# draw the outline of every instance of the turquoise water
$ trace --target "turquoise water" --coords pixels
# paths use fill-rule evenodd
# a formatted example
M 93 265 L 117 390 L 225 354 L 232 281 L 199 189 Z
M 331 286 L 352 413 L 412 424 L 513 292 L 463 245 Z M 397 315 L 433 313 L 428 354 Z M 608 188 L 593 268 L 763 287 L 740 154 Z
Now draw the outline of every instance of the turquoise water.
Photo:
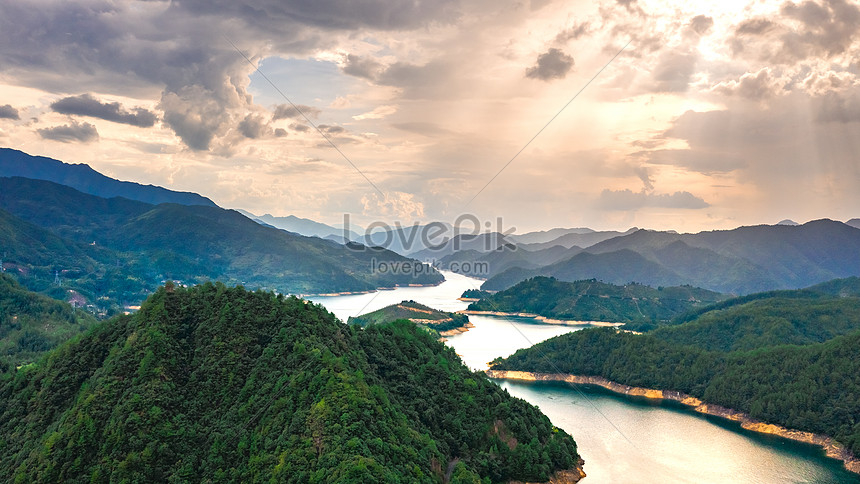
M 859 477 L 844 470 L 840 462 L 826 457 L 820 448 L 743 430 L 737 423 L 698 414 L 673 402 L 662 402 L 616 395 L 595 387 L 547 382 L 496 381 L 511 394 L 537 405 L 556 425 L 573 435 L 586 462 L 584 483 L 835 483 L 860 482 Z M 466 333 L 448 338 L 448 344 L 454 348 L 466 364 L 475 369 L 486 369 L 489 361 L 499 356 L 508 356 L 516 350 L 582 327 L 540 324 L 529 318 L 485 316 L 469 316 L 475 327 Z M 456 300 L 464 290 L 479 287 L 481 281 L 446 272 L 446 282 L 437 287 L 403 288 L 369 294 L 312 298 L 343 319 L 410 299 L 438 309 L 450 311 L 465 309 L 468 303 Z

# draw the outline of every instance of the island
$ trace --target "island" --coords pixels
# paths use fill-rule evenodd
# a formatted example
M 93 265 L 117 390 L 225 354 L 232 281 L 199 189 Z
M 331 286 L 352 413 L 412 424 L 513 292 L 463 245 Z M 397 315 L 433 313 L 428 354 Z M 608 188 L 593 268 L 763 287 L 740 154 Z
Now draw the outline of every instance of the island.
M 407 320 L 436 334 L 442 338 L 465 332 L 474 327 L 466 314 L 441 311 L 408 299 L 398 304 L 391 305 L 363 315 L 348 318 L 347 324 L 365 327 L 371 325 L 388 323 L 398 320 Z

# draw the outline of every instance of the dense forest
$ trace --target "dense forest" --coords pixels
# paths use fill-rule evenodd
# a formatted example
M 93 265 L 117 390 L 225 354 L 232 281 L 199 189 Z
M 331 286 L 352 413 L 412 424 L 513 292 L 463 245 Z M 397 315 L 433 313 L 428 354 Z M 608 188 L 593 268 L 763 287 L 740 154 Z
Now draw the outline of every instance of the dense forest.
M 0 373 L 14 370 L 18 366 L 30 363 L 47 351 L 55 347 L 87 329 L 96 322 L 95 318 L 81 310 L 77 310 L 68 304 L 27 290 L 21 286 L 9 275 L 0 273 Z
M 686 286 L 652 288 L 639 284 L 630 284 L 622 286 L 601 282 L 593 279 L 573 282 L 560 281 L 554 278 L 538 276 L 519 283 L 513 287 L 485 297 L 469 306 L 468 310 L 533 313 L 550 318 L 587 321 L 623 322 L 636 329 L 649 329 L 657 326 L 658 322 L 665 321 L 698 307 L 703 307 L 725 298 L 724 295 L 703 289 Z
M 347 322 L 354 325 L 364 326 L 387 323 L 402 319 L 408 320 L 418 325 L 438 331 L 446 331 L 465 326 L 469 321 L 468 316 L 464 314 L 441 311 L 413 301 L 409 300 L 358 316 L 349 318 Z
M 857 278 L 850 278 L 798 291 L 781 291 L 722 302 L 681 324 L 663 327 L 642 335 L 601 328 L 589 329 L 559 336 L 494 362 L 493 369 L 600 376 L 622 384 L 685 392 L 708 402 L 748 413 L 754 418 L 788 427 L 832 436 L 844 444 L 856 455 L 860 454 L 860 299 L 856 296 Z
M 573 439 L 557 428 L 534 406 L 512 397 L 481 374 L 469 371 L 452 350 L 407 321 L 361 327 L 344 325 L 322 307 L 297 298 L 209 283 L 191 288 L 164 286 L 148 299 L 137 314 L 112 318 L 51 352 L 34 364 L 0 376 L 0 477 L 5 482 L 358 482 L 466 482 L 545 481 L 556 470 L 575 468 L 580 462 Z

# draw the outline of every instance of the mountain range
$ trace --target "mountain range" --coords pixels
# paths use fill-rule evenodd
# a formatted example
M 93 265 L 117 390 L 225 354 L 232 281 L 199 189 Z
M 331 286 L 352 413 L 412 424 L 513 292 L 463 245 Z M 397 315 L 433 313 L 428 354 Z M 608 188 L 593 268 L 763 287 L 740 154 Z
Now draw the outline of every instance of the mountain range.
M 237 212 L 206 205 L 153 204 L 117 197 L 107 199 L 84 193 L 63 185 L 41 180 L 14 177 L 0 179 L 0 250 L 5 268 L 19 274 L 24 285 L 38 291 L 50 290 L 59 275 L 65 288 L 79 293 L 90 302 L 105 298 L 116 303 L 134 303 L 141 300 L 164 280 L 178 280 L 190 284 L 212 280 L 295 293 L 323 293 L 372 290 L 378 287 L 412 284 L 435 284 L 442 281 L 442 275 L 431 269 L 415 274 L 374 271 L 373 264 L 383 262 L 400 265 L 418 264 L 390 251 L 302 236 L 258 224 Z
M 108 177 L 94 170 L 86 164 L 69 164 L 51 158 L 30 155 L 21 151 L 7 148 L 0 148 L 0 177 L 22 177 L 50 181 L 71 187 L 85 193 L 105 198 L 122 197 L 152 204 L 171 203 L 186 205 L 194 205 L 217 206 L 211 200 L 196 193 L 172 191 L 161 187 L 117 180 Z
M 540 258 L 550 249 L 507 256 L 518 258 L 523 262 L 491 267 L 483 289 L 500 291 L 522 280 L 538 275 L 552 276 L 565 281 L 595 278 L 613 284 L 636 282 L 653 286 L 664 286 L 688 284 L 723 293 L 744 294 L 766 290 L 799 288 L 836 278 L 860 275 L 860 230 L 847 224 L 825 219 L 798 225 L 750 226 L 729 230 L 682 234 L 643 230 L 605 240 L 584 249 L 573 247 L 566 253 L 551 253 L 556 262 L 541 265 Z M 473 260 L 486 259 L 486 254 Z

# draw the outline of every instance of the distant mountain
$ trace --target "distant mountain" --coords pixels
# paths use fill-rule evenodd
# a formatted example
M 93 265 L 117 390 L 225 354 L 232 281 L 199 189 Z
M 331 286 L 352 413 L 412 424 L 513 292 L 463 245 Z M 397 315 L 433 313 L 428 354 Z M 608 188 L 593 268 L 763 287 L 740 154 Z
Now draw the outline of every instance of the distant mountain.
M 417 252 L 413 252 L 410 256 L 423 261 L 437 261 L 458 251 L 467 251 L 471 250 L 480 253 L 486 253 L 497 250 L 502 247 L 510 244 L 505 235 L 495 232 L 488 232 L 477 234 L 459 234 L 440 244 L 428 247 Z
M 237 212 L 210 206 L 188 206 L 173 204 L 152 205 L 120 198 L 105 199 L 82 193 L 68 187 L 50 182 L 23 178 L 0 178 L 0 207 L 19 218 L 41 227 L 41 231 L 23 221 L 22 235 L 13 234 L 8 251 L 17 255 L 16 263 L 25 267 L 39 263 L 47 266 L 47 271 L 75 269 L 65 277 L 73 284 L 86 273 L 111 270 L 130 282 L 114 281 L 101 287 L 90 287 L 92 297 L 132 284 L 131 294 L 136 294 L 141 285 L 151 290 L 163 280 L 170 279 L 191 283 L 214 280 L 293 293 L 323 293 L 372 290 L 378 287 L 412 284 L 436 284 L 444 279 L 438 272 L 384 249 L 372 249 L 356 244 L 346 246 L 318 238 L 302 236 L 260 225 Z M 53 278 L 42 269 L 42 276 L 24 284 L 42 284 Z M 50 245 L 36 253 L 30 247 L 35 242 Z M 394 271 L 407 266 L 421 269 L 420 273 Z M 373 269 L 384 262 L 386 271 Z M 23 237 L 27 230 L 33 237 Z
M 509 240 L 518 244 L 530 244 L 545 243 L 559 238 L 566 235 L 574 234 L 578 235 L 594 233 L 595 231 L 589 228 L 555 228 L 545 231 L 536 231 L 519 234 L 511 234 L 507 236 Z
M 801 225 L 796 222 L 792 220 L 788 219 L 784 219 L 776 224 L 777 225 L 781 225 L 794 226 Z
M 152 204 L 173 203 L 189 205 L 217 206 L 211 200 L 195 193 L 174 191 L 152 185 L 144 185 L 132 182 L 115 180 L 99 173 L 85 164 L 68 164 L 58 160 L 40 156 L 32 156 L 21 151 L 7 148 L 0 148 L 0 177 L 22 177 L 50 181 L 74 188 L 79 191 L 105 198 L 115 197 L 119 196 Z
M 437 264 L 438 268 L 474 277 L 486 279 L 514 268 L 525 270 L 539 268 L 572 257 L 581 251 L 579 247 L 566 248 L 559 245 L 533 252 L 512 244 L 507 244 L 487 253 L 475 250 L 461 250 L 448 255 L 440 259 Z
M 556 246 L 562 246 L 567 248 L 571 248 L 575 246 L 582 248 L 587 248 L 603 241 L 617 237 L 632 234 L 640 229 L 632 228 L 625 232 L 609 231 L 581 233 L 572 233 L 566 234 L 552 240 L 540 243 L 526 243 L 516 238 L 513 239 L 519 247 L 535 252 L 544 249 L 550 248 Z
M 528 402 L 514 397 L 482 375 L 469 370 L 452 349 L 407 321 L 359 329 L 345 326 L 323 307 L 298 299 L 212 284 L 185 289 L 169 285 L 156 291 L 134 315 L 111 319 L 13 375 L 0 375 L 0 474 L 5 482 L 336 482 L 341 483 L 543 482 L 566 473 L 565 483 L 578 480 L 582 463 L 573 439 Z
M 796 289 L 832 279 L 860 275 L 860 230 L 832 220 L 819 220 L 796 226 L 755 226 L 693 234 L 679 234 L 644 230 L 598 243 L 572 258 L 537 269 L 523 270 L 510 269 L 492 277 L 484 284 L 483 289 L 497 290 L 504 289 L 526 278 L 538 275 L 553 276 L 566 281 L 593 278 L 612 283 L 637 282 L 650 285 L 672 285 L 687 284 L 725 293 L 743 294 L 776 289 Z M 599 265 L 592 256 L 601 256 Z
M 565 282 L 546 277 L 536 277 L 521 282 L 510 288 L 486 297 L 469 305 L 469 311 L 483 311 L 517 313 L 530 313 L 554 319 L 624 323 L 656 323 L 669 320 L 696 307 L 703 307 L 726 298 L 724 295 L 691 286 L 654 288 L 638 284 L 617 285 L 604 283 L 592 279 L 573 282 Z
M 844 223 L 852 227 L 860 229 L 860 218 L 853 218 Z
M 344 231 L 340 229 L 318 222 L 308 219 L 298 217 L 291 215 L 283 217 L 276 217 L 269 214 L 265 214 L 259 216 L 241 209 L 237 209 L 238 212 L 254 220 L 256 220 L 266 225 L 289 231 L 297 234 L 322 238 L 333 238 L 330 240 L 337 240 L 343 243 Z M 361 242 L 359 234 L 350 230 L 348 233 L 349 241 Z

